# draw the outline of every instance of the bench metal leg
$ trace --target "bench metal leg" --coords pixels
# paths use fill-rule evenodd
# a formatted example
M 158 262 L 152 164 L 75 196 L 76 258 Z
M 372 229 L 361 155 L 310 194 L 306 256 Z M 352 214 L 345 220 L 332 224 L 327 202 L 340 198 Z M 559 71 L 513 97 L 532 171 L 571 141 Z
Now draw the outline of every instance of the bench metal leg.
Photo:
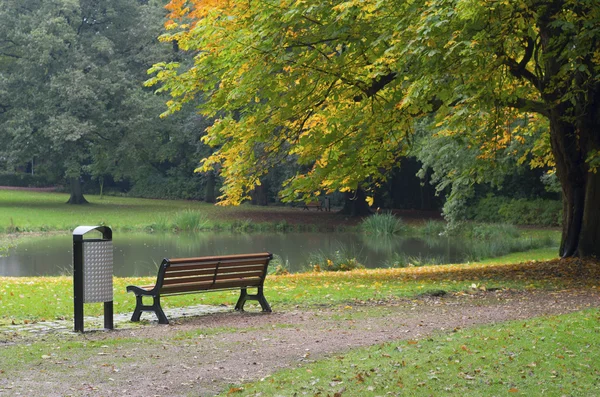
M 140 321 L 140 318 L 143 311 L 147 311 L 155 313 L 158 319 L 159 324 L 169 324 L 168 320 L 160 305 L 160 296 L 153 296 L 153 304 L 150 306 L 143 304 L 143 295 L 136 295 L 136 306 L 133 314 L 131 318 L 131 322 L 136 322 Z
M 133 322 L 137 322 L 141 320 L 140 319 L 142 311 L 143 304 L 142 297 L 141 295 L 136 295 L 136 306 L 133 314 L 131 318 L 132 323 Z
M 256 297 L 258 301 L 261 306 L 263 312 L 272 312 L 271 308 L 266 299 L 263 292 L 263 287 L 261 286 L 262 287 L 258 287 L 258 291 Z
M 246 288 L 242 288 L 240 294 L 240 296 L 235 306 L 235 310 L 238 311 L 244 311 L 243 308 L 243 307 L 245 303 L 248 298 L 247 290 Z
M 258 301 L 261 306 L 263 312 L 273 312 L 265 297 L 263 291 L 263 286 L 257 287 L 258 291 L 256 295 L 252 295 L 248 294 L 246 288 L 242 288 L 241 291 L 240 296 L 234 310 L 238 311 L 244 311 L 243 306 L 247 300 L 253 300 Z
M 159 324 L 169 324 L 169 322 L 165 314 L 162 309 L 161 305 L 160 304 L 160 296 L 155 296 L 154 298 L 153 307 L 154 311 L 157 315 Z

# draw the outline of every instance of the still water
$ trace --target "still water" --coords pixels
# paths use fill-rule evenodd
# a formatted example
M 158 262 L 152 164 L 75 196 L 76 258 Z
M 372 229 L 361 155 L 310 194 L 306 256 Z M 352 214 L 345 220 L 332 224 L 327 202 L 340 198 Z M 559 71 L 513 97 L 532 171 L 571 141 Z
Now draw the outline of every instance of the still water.
M 113 236 L 114 260 L 114 274 L 119 277 L 155 275 L 162 258 L 205 256 L 211 255 L 262 252 L 267 251 L 279 256 L 283 262 L 287 262 L 290 271 L 295 272 L 305 270 L 309 265 L 311 256 L 320 253 L 333 255 L 336 251 L 343 252 L 346 257 L 357 258 L 360 263 L 371 268 L 382 267 L 397 254 L 416 258 L 435 257 L 442 262 L 451 263 L 460 261 L 464 255 L 464 245 L 443 237 L 428 239 L 397 237 L 390 238 L 374 237 L 351 233 L 253 233 L 249 234 L 217 233 L 183 234 L 154 234 L 115 232 Z M 0 260 L 0 276 L 47 276 L 72 274 L 72 236 L 68 234 L 27 239 L 19 242 L 18 246 L 10 249 Z

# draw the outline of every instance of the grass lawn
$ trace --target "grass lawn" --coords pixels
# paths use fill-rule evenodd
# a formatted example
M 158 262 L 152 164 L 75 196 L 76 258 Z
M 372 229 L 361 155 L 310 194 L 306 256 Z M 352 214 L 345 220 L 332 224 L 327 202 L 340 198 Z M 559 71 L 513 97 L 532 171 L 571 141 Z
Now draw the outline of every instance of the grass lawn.
M 600 346 L 597 342 L 600 337 L 600 310 L 593 309 L 571 314 L 504 323 L 468 329 L 458 329 L 451 333 L 442 333 L 419 340 L 400 341 L 351 351 L 293 369 L 278 372 L 259 382 L 233 385 L 220 396 L 242 395 L 247 396 L 370 396 L 478 396 L 531 395 L 566 396 L 596 396 L 600 394 Z
M 372 300 L 386 300 L 436 293 L 440 291 L 451 292 L 467 291 L 473 289 L 530 289 L 537 288 L 552 289 L 569 288 L 574 286 L 597 287 L 600 278 L 598 266 L 594 263 L 580 263 L 576 260 L 564 261 L 556 260 L 552 250 L 542 249 L 530 252 L 526 255 L 537 260 L 522 261 L 522 254 L 515 254 L 478 263 L 391 269 L 360 269 L 348 272 L 314 272 L 274 276 L 268 276 L 265 283 L 265 292 L 267 299 L 274 308 L 292 307 L 301 302 L 305 307 L 342 304 Z M 72 288 L 72 277 L 0 277 L 0 323 L 19 323 L 68 318 L 73 316 Z M 185 295 L 166 298 L 161 302 L 168 313 L 169 308 L 202 304 L 217 305 L 232 305 L 236 302 L 238 291 Z M 155 278 L 114 278 L 114 313 L 131 313 L 135 305 L 135 296 L 126 293 L 125 287 L 130 284 L 139 285 L 153 283 Z M 103 308 L 102 304 L 90 304 L 86 306 L 86 315 L 101 315 Z
M 137 230 L 150 230 L 154 227 L 172 223 L 178 214 L 188 211 L 198 212 L 209 223 L 205 226 L 209 228 L 216 223 L 231 224 L 233 220 L 226 221 L 234 215 L 265 211 L 257 206 L 221 207 L 197 201 L 175 200 L 160 200 L 122 197 L 86 195 L 89 205 L 67 205 L 68 194 L 24 191 L 0 190 L 0 232 L 71 230 L 80 225 L 109 225 L 114 229 Z M 282 207 L 276 208 L 269 207 L 269 211 L 291 211 L 297 212 L 300 210 Z

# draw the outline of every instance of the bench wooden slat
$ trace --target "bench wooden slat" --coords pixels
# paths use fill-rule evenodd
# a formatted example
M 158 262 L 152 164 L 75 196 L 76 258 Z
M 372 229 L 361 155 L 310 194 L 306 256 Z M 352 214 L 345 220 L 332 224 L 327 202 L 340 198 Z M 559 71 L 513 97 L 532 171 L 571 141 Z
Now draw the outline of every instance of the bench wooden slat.
M 273 256 L 269 253 L 258 253 L 256 254 L 241 254 L 233 255 L 215 256 L 203 257 L 183 258 L 179 258 L 169 259 L 169 263 L 173 265 L 181 263 L 203 262 L 220 261 L 236 261 L 248 259 L 252 259 L 261 258 L 266 260 L 271 258 Z
M 217 281 L 221 280 L 238 279 L 242 280 L 254 278 L 262 278 L 263 274 L 264 273 L 260 272 L 255 271 L 253 272 L 247 272 L 242 274 L 238 273 L 221 273 L 216 275 L 215 280 Z
M 175 272 L 180 271 L 192 270 L 213 269 L 217 267 L 222 268 L 235 267 L 257 265 L 265 265 L 269 260 L 264 258 L 259 260 L 254 258 L 244 261 L 224 261 L 220 262 L 216 261 L 204 262 L 187 262 L 179 264 L 171 264 L 166 270 L 167 273 Z
M 264 271 L 265 266 L 263 263 L 262 265 L 242 266 L 238 266 L 236 267 L 232 266 L 222 267 L 210 269 L 196 270 L 173 271 L 165 272 L 164 281 L 168 280 L 181 278 L 185 277 L 189 277 L 206 275 L 210 275 L 225 273 L 238 273 L 243 274 L 249 272 Z
M 201 291 L 218 290 L 243 287 L 253 287 L 258 286 L 262 281 L 258 278 L 254 279 L 234 280 L 225 281 L 214 283 L 210 282 L 206 283 L 196 283 L 172 285 L 161 288 L 161 295 L 179 294 L 182 293 L 196 291 Z
M 198 275 L 200 276 L 190 275 L 186 274 L 186 275 L 182 277 L 170 278 L 169 279 L 165 278 L 163 285 L 173 285 L 185 283 L 190 283 L 210 281 L 216 280 L 235 279 L 242 279 L 253 278 L 257 277 L 260 278 L 264 275 L 262 269 L 255 269 L 254 271 L 236 272 L 220 272 L 215 275 L 214 272 L 208 275 Z

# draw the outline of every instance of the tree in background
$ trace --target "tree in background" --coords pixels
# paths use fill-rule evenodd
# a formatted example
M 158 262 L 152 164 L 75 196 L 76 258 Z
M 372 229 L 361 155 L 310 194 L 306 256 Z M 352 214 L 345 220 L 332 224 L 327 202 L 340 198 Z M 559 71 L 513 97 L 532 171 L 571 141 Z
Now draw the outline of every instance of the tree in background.
M 203 162 L 202 170 L 223 165 L 225 203 L 239 203 L 274 163 L 287 156 L 293 156 L 298 163 L 311 166 L 309 170 L 290 179 L 282 194 L 288 199 L 306 198 L 320 191 L 348 191 L 380 184 L 386 173 L 407 150 L 415 120 L 434 114 L 432 125 L 438 135 L 454 137 L 464 145 L 481 147 L 481 158 L 493 161 L 495 152 L 515 141 L 534 141 L 536 147 L 545 147 L 562 186 L 564 206 L 563 234 L 560 252 L 563 256 L 600 255 L 600 173 L 595 172 L 600 160 L 600 80 L 600 10 L 597 0 L 434 0 L 400 1 L 360 0 L 300 1 L 170 1 L 171 14 L 166 25 L 172 31 L 162 39 L 177 42 L 181 49 L 195 52 L 194 66 L 182 69 L 178 63 L 157 63 L 151 83 L 172 94 L 168 114 L 177 111 L 182 104 L 200 95 L 206 101 L 199 107 L 203 115 L 217 118 L 204 141 L 220 148 Z M 514 126 L 519 119 L 528 122 Z
M 0 134 L 3 144 L 2 153 L 9 164 L 20 165 L 35 158 L 39 169 L 66 181 L 71 191 L 70 204 L 85 203 L 81 181 L 87 174 L 100 181 L 106 179 L 141 181 L 150 174 L 159 173 L 158 168 L 184 163 L 189 175 L 198 164 L 196 159 L 189 163 L 191 156 L 198 153 L 194 150 L 188 156 L 181 153 L 192 138 L 184 135 L 187 114 L 168 120 L 159 120 L 157 116 L 165 102 L 143 86 L 147 68 L 160 59 L 176 59 L 172 47 L 161 44 L 156 39 L 162 30 L 162 21 L 165 15 L 162 1 L 109 0 L 100 2 L 83 0 L 78 1 L 50 0 L 0 0 L 0 117 Z M 193 147 L 197 147 L 201 131 L 194 130 Z

